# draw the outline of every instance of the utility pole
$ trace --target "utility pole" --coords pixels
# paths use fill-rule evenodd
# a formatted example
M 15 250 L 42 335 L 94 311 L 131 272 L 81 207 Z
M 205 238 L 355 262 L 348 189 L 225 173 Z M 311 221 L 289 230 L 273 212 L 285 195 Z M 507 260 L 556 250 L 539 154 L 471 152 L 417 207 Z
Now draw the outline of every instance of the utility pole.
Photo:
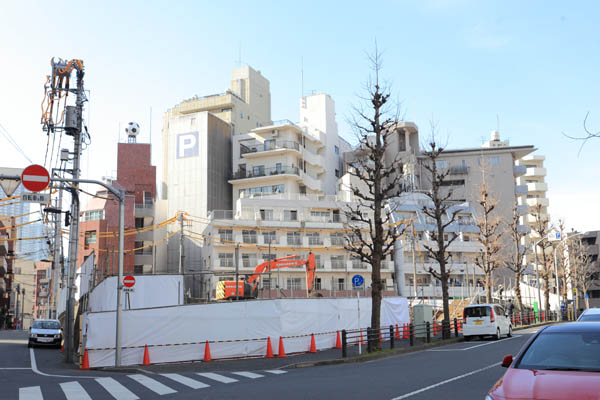
M 15 305 L 14 312 L 15 316 L 14 320 L 15 324 L 14 329 L 16 330 L 19 326 L 18 327 L 19 317 L 19 298 L 20 288 L 20 284 L 16 284 L 15 299 Z
M 179 216 L 180 224 L 180 236 L 179 251 L 180 255 L 179 262 L 179 274 L 183 274 L 184 268 L 184 260 L 185 256 L 184 251 L 184 235 L 183 226 L 184 228 L 183 212 L 180 212 Z
M 52 312 L 48 314 L 53 318 L 57 318 L 57 305 L 59 281 L 62 280 L 62 248 L 61 217 L 62 211 L 55 213 L 55 227 L 54 252 L 52 286 L 51 290 L 52 302 Z M 63 185 L 60 184 L 58 192 L 58 199 L 56 200 L 55 207 L 58 210 L 62 210 Z M 48 308 L 50 308 L 50 304 L 48 304 Z
M 25 295 L 25 288 L 22 288 L 21 306 L 21 314 L 20 325 L 21 329 L 24 329 L 23 320 L 24 322 L 24 313 Z
M 413 277 L 414 295 L 415 301 L 416 303 L 418 297 L 417 288 L 417 279 L 416 258 L 416 242 L 415 244 L 416 239 L 413 233 L 412 242 L 411 240 L 412 248 L 412 253 L 413 273 Z
M 542 242 L 546 238 L 542 238 L 542 239 L 534 243 L 535 262 L 536 272 L 536 278 L 538 297 L 538 314 L 539 314 L 542 308 L 541 299 L 541 295 L 539 271 L 538 261 L 537 248 L 538 244 Z
M 68 364 L 73 362 L 74 342 L 74 306 L 75 278 L 77 266 L 79 230 L 79 215 L 80 207 L 78 194 L 76 190 L 72 188 L 71 219 L 71 225 L 69 241 L 68 277 L 67 290 L 68 288 L 67 305 L 67 324 L 65 332 L 65 360 Z M 77 78 L 76 101 L 75 107 L 67 106 L 65 112 L 65 129 L 68 135 L 72 135 L 74 140 L 73 163 L 73 169 L 70 171 L 74 181 L 80 180 L 80 163 L 83 121 L 83 111 L 84 95 L 83 80 L 84 72 L 82 67 L 77 69 Z M 60 70 L 60 64 L 54 63 L 53 70 Z M 72 113 L 74 113 L 75 121 L 75 127 L 69 123 L 74 120 Z

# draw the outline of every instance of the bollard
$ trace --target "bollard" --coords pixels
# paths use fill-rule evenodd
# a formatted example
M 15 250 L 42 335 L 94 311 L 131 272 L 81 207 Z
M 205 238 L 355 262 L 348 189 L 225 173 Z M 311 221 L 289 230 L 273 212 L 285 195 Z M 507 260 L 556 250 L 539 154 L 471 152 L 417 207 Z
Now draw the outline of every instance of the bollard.
M 410 346 L 414 346 L 414 327 L 412 323 L 410 323 L 409 326 L 409 344 Z
M 430 322 L 426 322 L 426 343 L 430 343 L 431 341 L 431 326 Z
M 458 327 L 458 323 L 457 318 L 454 318 L 454 323 L 455 337 L 458 337 L 459 336 Z
M 394 329 L 393 325 L 390 325 L 389 329 L 390 335 L 390 349 L 393 349 L 394 347 Z
M 342 330 L 341 336 L 342 344 L 342 357 L 345 358 L 347 357 L 347 334 L 346 330 Z

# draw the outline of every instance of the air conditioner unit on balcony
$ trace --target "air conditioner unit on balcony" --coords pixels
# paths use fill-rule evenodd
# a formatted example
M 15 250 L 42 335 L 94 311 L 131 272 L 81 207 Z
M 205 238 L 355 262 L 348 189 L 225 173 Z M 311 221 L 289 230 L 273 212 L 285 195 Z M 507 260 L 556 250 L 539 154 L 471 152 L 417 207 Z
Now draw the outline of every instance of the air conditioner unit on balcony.
M 279 137 L 279 130 L 276 129 L 272 131 L 272 137 Z

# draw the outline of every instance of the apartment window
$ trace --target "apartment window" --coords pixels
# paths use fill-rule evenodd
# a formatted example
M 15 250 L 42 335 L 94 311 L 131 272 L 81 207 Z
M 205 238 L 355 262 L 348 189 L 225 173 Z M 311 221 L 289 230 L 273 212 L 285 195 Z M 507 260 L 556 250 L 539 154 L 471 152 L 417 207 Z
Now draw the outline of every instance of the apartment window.
M 134 275 L 143 274 L 143 265 L 134 265 Z
M 269 221 L 273 220 L 273 210 L 271 209 L 261 209 L 260 212 L 261 220 Z
M 264 150 L 266 151 L 271 150 L 276 148 L 276 141 L 273 139 L 269 140 L 265 140 L 264 145 Z
M 346 269 L 346 263 L 343 255 L 339 255 L 337 256 L 331 256 L 330 261 L 331 259 L 331 268 L 334 269 L 338 270 L 342 270 Z
M 334 153 L 339 155 L 339 148 L 336 144 L 334 147 Z
M 335 176 L 336 178 L 340 178 L 340 171 L 337 169 L 335 169 Z
M 301 237 L 299 232 L 287 232 L 287 244 L 290 245 L 301 245 Z
M 219 237 L 221 242 L 225 242 L 229 241 L 229 242 L 233 241 L 233 236 L 232 229 L 219 229 L 218 231 Z
M 258 166 L 253 166 L 252 169 L 253 176 L 265 176 L 264 165 L 260 165 Z
M 144 226 L 144 218 L 135 218 L 135 228 L 138 229 L 143 228 Z
M 22 268 L 20 267 L 15 267 L 14 270 L 14 274 L 19 275 L 22 273 Z
M 339 232 L 335 233 L 331 233 L 330 235 L 331 245 L 337 246 L 341 246 L 344 245 L 344 237 L 343 233 Z
M 96 243 L 97 239 L 97 235 L 96 231 L 86 231 L 85 234 L 85 248 L 89 248 L 89 244 Z
M 263 278 L 262 281 L 263 288 L 266 290 L 268 290 L 272 289 L 271 279 L 267 278 Z
M 265 253 L 261 255 L 261 256 L 264 261 L 274 260 L 276 258 L 276 254 L 272 253 L 271 254 Z
M 246 243 L 256 244 L 257 242 L 257 232 L 254 230 L 243 230 L 242 233 L 243 238 L 243 242 Z
M 283 170 L 282 167 L 282 163 L 276 163 L 276 172 L 279 174 L 281 174 Z
M 243 268 L 255 268 L 257 264 L 257 258 L 256 254 L 244 253 L 243 253 L 241 257 L 242 257 L 242 264 Z
M 438 160 L 434 163 L 436 163 L 436 167 L 439 169 L 446 169 L 450 166 L 449 165 L 448 161 L 444 160 Z
M 307 233 L 306 235 L 309 239 L 309 246 L 322 245 L 323 243 L 318 232 L 310 232 L 312 233 Z
M 240 118 L 243 118 L 243 112 L 240 112 Z
M 337 290 L 345 290 L 345 279 L 343 278 L 338 278 L 337 283 Z
M 366 264 L 363 264 L 360 258 L 353 256 L 352 259 L 352 268 L 355 269 L 365 269 L 367 268 Z M 384 261 L 382 261 L 382 263 L 381 267 L 384 268 Z
M 483 160 L 484 164 L 486 164 L 492 166 L 498 165 L 500 161 L 499 156 L 493 156 L 491 157 L 483 158 L 484 162 Z M 482 165 L 482 158 L 479 158 L 478 161 L 478 165 Z
M 322 290 L 322 282 L 321 278 L 315 278 L 314 289 L 317 290 Z
M 284 210 L 284 220 L 287 221 L 297 221 L 297 210 Z
M 104 220 L 104 210 L 92 210 L 90 211 L 85 211 L 83 220 L 86 221 L 100 220 Z
M 262 232 L 263 238 L 263 242 L 268 245 L 269 243 L 274 244 L 278 243 L 277 242 L 276 232 L 274 231 L 270 231 L 268 232 Z
M 317 269 L 323 269 L 324 267 L 324 266 L 321 260 L 321 255 L 315 255 L 315 264 Z
M 219 265 L 220 267 L 227 268 L 234 267 L 233 253 L 219 253 L 218 255 Z
M 462 180 L 445 180 L 445 181 L 440 183 L 440 186 L 463 186 L 465 185 L 465 181 L 464 179 Z
M 466 234 L 463 233 L 463 241 L 465 242 L 469 242 L 470 240 L 470 236 Z
M 302 289 L 302 278 L 287 278 L 287 288 L 290 290 L 298 290 Z

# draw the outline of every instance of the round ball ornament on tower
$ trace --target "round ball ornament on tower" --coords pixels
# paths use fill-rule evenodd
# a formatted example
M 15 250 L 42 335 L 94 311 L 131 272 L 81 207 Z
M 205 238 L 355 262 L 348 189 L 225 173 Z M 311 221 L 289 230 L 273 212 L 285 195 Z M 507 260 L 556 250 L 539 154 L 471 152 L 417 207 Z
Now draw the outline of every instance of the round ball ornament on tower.
M 125 130 L 128 136 L 135 136 L 139 135 L 140 129 L 140 127 L 138 123 L 134 122 L 129 122 Z

